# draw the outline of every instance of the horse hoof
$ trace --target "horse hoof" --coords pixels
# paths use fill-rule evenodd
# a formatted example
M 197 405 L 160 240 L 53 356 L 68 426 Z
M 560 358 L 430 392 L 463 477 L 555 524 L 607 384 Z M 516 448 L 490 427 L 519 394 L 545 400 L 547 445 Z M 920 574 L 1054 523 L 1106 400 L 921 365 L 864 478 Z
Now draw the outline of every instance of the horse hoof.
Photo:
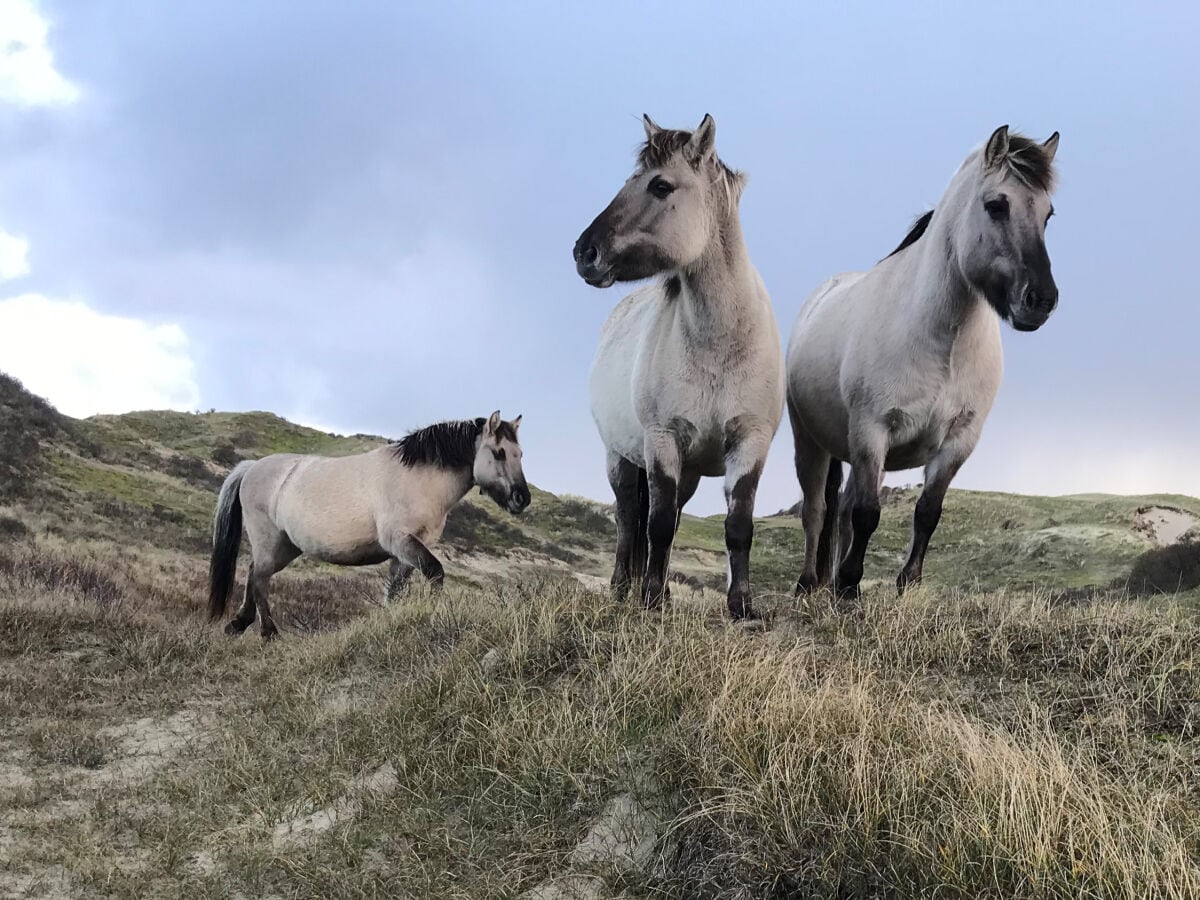
M 838 601 L 853 601 L 859 599 L 861 595 L 860 584 L 856 582 L 852 584 L 842 584 L 836 585 L 834 593 Z
M 242 635 L 248 626 L 248 624 L 242 624 L 234 620 L 232 620 L 225 625 L 223 630 L 225 635 L 232 637 L 238 637 Z
M 816 592 L 819 586 L 818 581 L 815 576 L 805 575 L 801 575 L 796 584 L 794 592 L 794 596 L 799 597 L 804 596 L 808 596 Z
M 727 596 L 727 606 L 729 614 L 734 621 L 757 621 L 760 617 L 753 609 L 749 592 L 745 590 L 740 590 Z
M 660 610 L 663 606 L 665 600 L 669 599 L 669 591 L 661 584 L 655 584 L 647 580 L 644 583 L 641 598 L 641 605 L 643 609 L 650 610 Z
M 278 639 L 278 631 L 273 628 L 269 630 L 263 630 L 261 633 L 261 638 L 263 642 L 270 642 Z

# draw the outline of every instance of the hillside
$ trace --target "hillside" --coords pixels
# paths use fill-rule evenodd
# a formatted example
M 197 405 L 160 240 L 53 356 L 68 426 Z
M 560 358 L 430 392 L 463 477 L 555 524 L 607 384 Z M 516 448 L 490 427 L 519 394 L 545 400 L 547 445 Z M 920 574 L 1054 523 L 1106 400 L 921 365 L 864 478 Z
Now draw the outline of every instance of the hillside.
M 234 463 L 278 452 L 350 455 L 382 444 L 382 437 L 331 435 L 287 422 L 269 413 L 185 413 L 162 411 L 71 420 L 16 387 L 8 386 L 6 405 L 29 422 L 7 463 L 15 474 L 18 455 L 29 472 L 0 478 L 0 498 L 13 495 L 6 515 L 34 532 L 75 540 L 109 541 L 206 554 L 216 491 Z M 1093 495 L 1048 498 L 952 490 L 927 563 L 926 578 L 948 587 L 1068 589 L 1107 585 L 1128 575 L 1133 561 L 1156 543 L 1138 524 L 1138 510 L 1166 506 L 1200 515 L 1200 499 L 1171 495 L 1128 497 Z M 534 488 L 534 502 L 523 516 L 511 517 L 474 492 L 452 515 L 443 540 L 449 577 L 477 582 L 518 566 L 527 573 L 574 573 L 586 583 L 608 578 L 615 533 L 607 505 L 555 495 Z M 753 567 L 756 585 L 761 592 L 790 594 L 802 555 L 803 533 L 796 516 L 778 515 L 757 519 Z M 725 575 L 722 520 L 684 515 L 672 560 L 677 576 L 697 586 L 722 587 Z M 891 491 L 867 563 L 867 579 L 890 580 L 903 562 L 917 491 Z
M 754 567 L 768 627 L 747 631 L 724 618 L 721 519 L 684 517 L 674 561 L 682 582 L 668 611 L 652 614 L 610 602 L 604 589 L 614 531 L 605 505 L 535 491 L 531 509 L 514 518 L 475 495 L 454 514 L 446 534 L 447 591 L 433 596 L 420 583 L 384 609 L 380 569 L 347 570 L 300 561 L 272 583 L 282 641 L 230 640 L 203 620 L 209 520 L 220 479 L 237 460 L 280 450 L 339 454 L 377 446 L 382 437 L 325 435 L 264 413 L 142 413 L 71 420 L 0 375 L 0 838 L 0 897 L 322 897 L 605 898 L 1200 897 L 1200 667 L 1195 666 L 1200 591 L 1133 598 L 1123 589 L 1132 572 L 1200 579 L 1191 542 L 1156 550 L 1146 507 L 1200 512 L 1200 501 L 1183 496 L 1042 498 L 954 491 L 928 561 L 925 587 L 898 601 L 892 589 L 915 494 L 890 492 L 860 607 L 837 612 L 827 598 L 790 598 L 802 535 L 794 515 L 758 519 Z

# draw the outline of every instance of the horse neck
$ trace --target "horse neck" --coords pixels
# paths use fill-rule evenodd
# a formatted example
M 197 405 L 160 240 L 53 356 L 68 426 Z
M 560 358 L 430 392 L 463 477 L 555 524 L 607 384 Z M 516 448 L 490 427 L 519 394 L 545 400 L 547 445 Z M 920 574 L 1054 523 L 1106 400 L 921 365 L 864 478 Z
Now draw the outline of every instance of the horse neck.
M 968 282 L 962 273 L 955 249 L 954 232 L 962 209 L 973 191 L 964 167 L 951 183 L 935 210 L 928 230 L 914 246 L 905 277 L 918 289 L 901 291 L 902 301 L 910 306 L 908 319 L 949 355 L 962 329 L 981 315 L 994 315 L 982 293 Z
M 465 466 L 449 467 L 430 467 L 433 483 L 430 488 L 430 493 L 441 498 L 447 511 L 460 501 L 475 484 L 473 463 Z
M 733 206 L 725 215 L 701 257 L 694 263 L 677 271 L 685 289 L 681 293 L 685 314 L 684 319 L 690 330 L 702 335 L 719 334 L 737 326 L 742 321 L 747 301 L 755 294 L 755 272 L 745 245 L 737 209 Z

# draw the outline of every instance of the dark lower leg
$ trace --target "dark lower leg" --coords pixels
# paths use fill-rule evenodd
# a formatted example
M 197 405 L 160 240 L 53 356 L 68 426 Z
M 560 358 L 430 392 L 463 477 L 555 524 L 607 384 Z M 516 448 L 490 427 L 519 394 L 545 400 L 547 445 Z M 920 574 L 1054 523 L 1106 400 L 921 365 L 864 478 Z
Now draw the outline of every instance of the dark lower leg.
M 254 567 L 252 563 L 248 572 L 243 601 L 236 614 L 226 625 L 224 630 L 227 635 L 234 636 L 241 635 L 254 621 L 256 614 L 256 607 L 253 588 L 254 578 Z
M 394 558 L 390 562 L 387 587 L 384 599 L 389 602 L 397 596 L 406 586 L 415 567 Z
M 658 608 L 663 601 L 667 580 L 670 554 L 677 523 L 679 519 L 678 479 L 656 462 L 649 473 L 650 507 L 648 523 L 649 555 L 646 575 L 643 580 L 642 603 L 647 608 Z
M 270 575 L 262 576 L 256 574 L 251 581 L 254 587 L 254 592 L 260 624 L 260 633 L 263 640 L 273 640 L 278 634 L 278 630 L 274 622 L 269 605 L 268 594 Z
M 727 604 L 730 615 L 735 619 L 756 618 L 751 602 L 749 568 L 753 534 L 753 509 L 759 474 L 757 468 L 738 479 L 727 495 L 728 511 L 725 523 L 725 537 L 728 557 L 730 577 L 727 596 Z
M 838 597 L 857 596 L 864 571 L 865 557 L 870 538 L 878 526 L 880 516 L 879 487 L 881 467 L 870 461 L 860 461 L 854 465 L 853 477 L 855 490 L 850 509 L 851 544 L 839 568 L 836 581 Z
M 802 491 L 801 513 L 805 542 L 803 567 L 795 588 L 796 595 L 809 594 L 819 586 L 819 564 L 820 548 L 819 543 L 826 516 L 825 503 L 825 485 L 828 469 L 828 456 L 815 450 L 803 451 L 798 448 L 796 455 L 796 468 Z
M 837 549 L 837 544 L 839 492 L 843 478 L 842 463 L 838 460 L 831 460 L 825 484 L 825 513 L 818 544 L 816 575 L 818 585 L 828 585 L 831 581 Z
M 444 575 L 444 568 L 440 562 L 420 540 L 410 535 L 403 538 L 401 550 L 397 555 L 403 562 L 420 570 L 422 574 L 436 591 L 443 587 Z
M 618 457 L 609 461 L 609 479 L 615 498 L 615 515 L 617 530 L 617 542 L 615 562 L 611 581 L 614 597 L 621 601 L 627 596 L 632 577 L 632 557 L 640 549 L 634 546 L 640 537 L 639 518 L 641 514 L 639 490 L 639 468 L 624 458 Z
M 908 586 L 920 583 L 923 573 L 923 563 L 932 536 L 938 525 L 942 511 L 942 495 L 935 496 L 927 488 L 919 498 L 914 513 L 912 546 L 907 560 L 897 579 L 897 587 L 901 594 Z

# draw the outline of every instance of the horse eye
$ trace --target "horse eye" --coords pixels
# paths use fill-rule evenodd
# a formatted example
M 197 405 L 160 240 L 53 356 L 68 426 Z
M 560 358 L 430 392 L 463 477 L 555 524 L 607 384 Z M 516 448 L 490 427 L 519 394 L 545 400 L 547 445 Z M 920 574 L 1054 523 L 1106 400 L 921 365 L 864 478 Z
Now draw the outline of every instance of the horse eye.
M 992 219 L 999 221 L 1007 219 L 1009 212 L 1009 206 L 1007 198 L 1003 196 L 992 200 L 986 201 L 984 205 L 987 212 Z
M 506 457 L 506 453 L 504 449 L 498 450 L 492 450 L 494 458 L 498 461 L 504 461 Z
M 660 199 L 663 199 L 675 190 L 674 186 L 659 176 L 655 176 L 650 182 L 648 186 L 648 191 Z

